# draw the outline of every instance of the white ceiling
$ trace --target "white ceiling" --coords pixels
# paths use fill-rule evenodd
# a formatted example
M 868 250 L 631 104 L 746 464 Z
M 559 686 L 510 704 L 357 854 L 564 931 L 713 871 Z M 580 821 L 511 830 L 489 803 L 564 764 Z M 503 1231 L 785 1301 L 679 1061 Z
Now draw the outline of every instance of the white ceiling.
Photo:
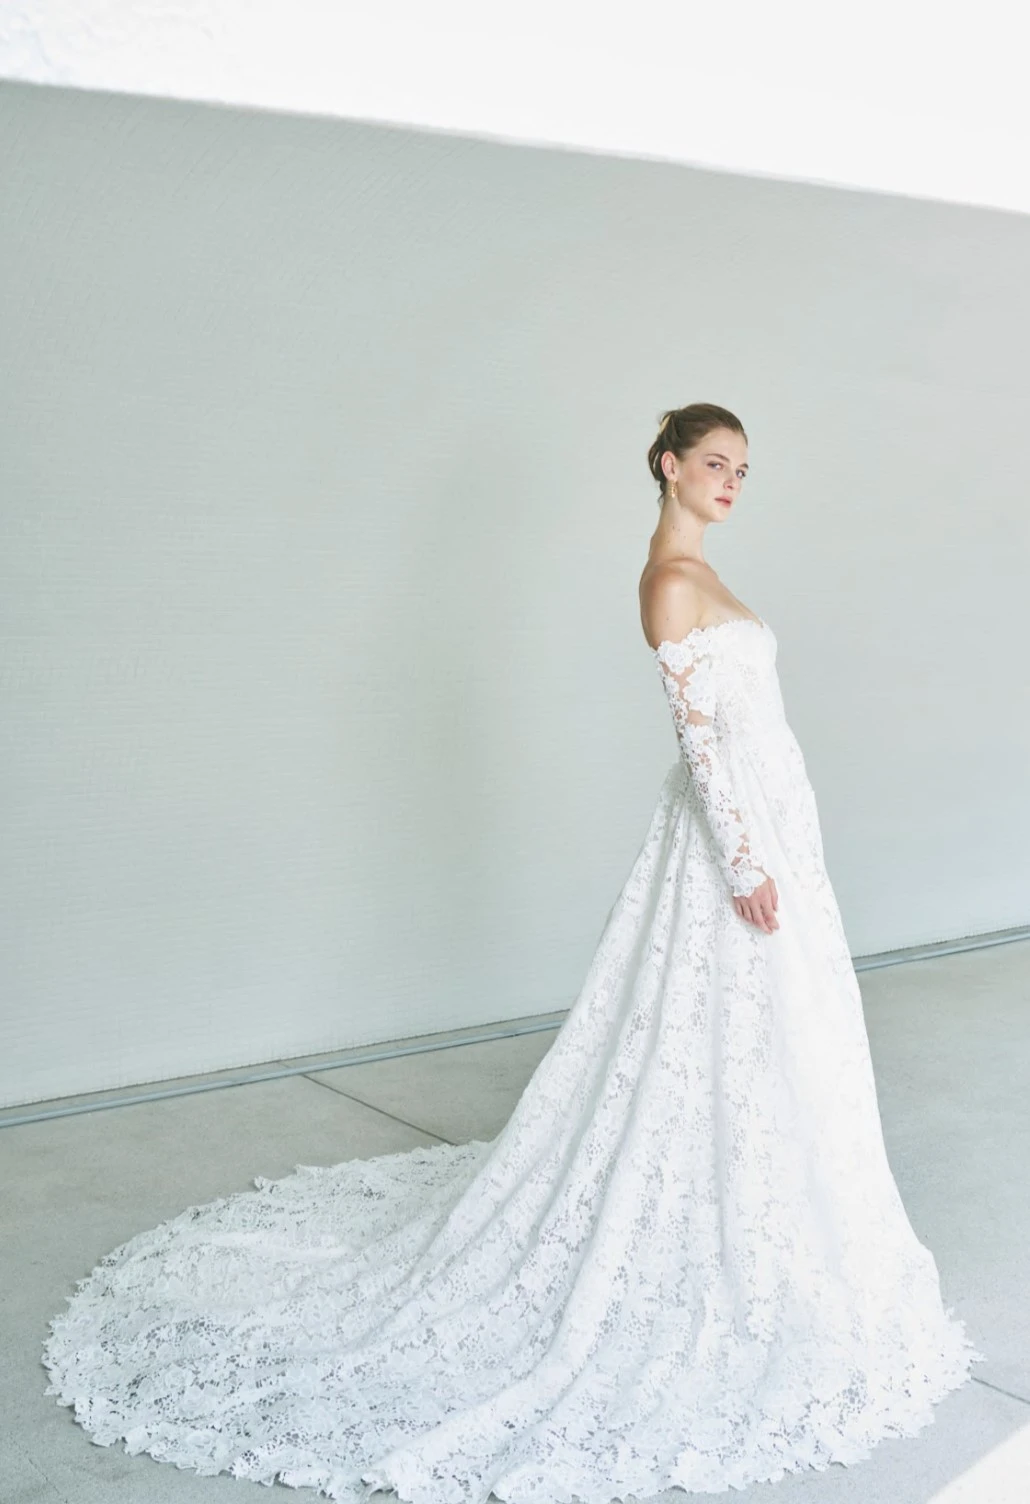
M 1030 212 L 1030 92 L 1025 88 L 1026 10 L 1012 0 L 989 0 L 959 8 L 910 0 L 869 0 L 849 13 L 825 0 L 724 0 L 717 8 L 671 0 L 638 0 L 622 7 L 554 0 L 521 0 L 506 11 L 478 0 L 386 0 L 343 6 L 319 0 L 85 0 L 5 0 L 0 10 L 0 76 L 25 81 L 378 121 L 527 143 L 673 160 L 705 166 Z

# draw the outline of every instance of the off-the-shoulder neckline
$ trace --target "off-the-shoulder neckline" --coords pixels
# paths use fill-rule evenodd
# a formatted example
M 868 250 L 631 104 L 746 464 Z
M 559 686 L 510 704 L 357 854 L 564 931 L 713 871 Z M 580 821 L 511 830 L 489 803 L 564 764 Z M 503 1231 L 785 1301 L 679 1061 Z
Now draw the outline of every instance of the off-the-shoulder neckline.
M 693 628 L 682 638 L 675 642 L 664 638 L 656 647 L 651 649 L 653 655 L 659 655 L 663 647 L 672 646 L 680 646 L 689 641 L 692 637 L 717 630 L 725 626 L 746 624 L 757 627 L 761 630 L 771 632 L 771 628 L 761 619 L 746 616 L 742 617 L 730 617 L 718 622 Z

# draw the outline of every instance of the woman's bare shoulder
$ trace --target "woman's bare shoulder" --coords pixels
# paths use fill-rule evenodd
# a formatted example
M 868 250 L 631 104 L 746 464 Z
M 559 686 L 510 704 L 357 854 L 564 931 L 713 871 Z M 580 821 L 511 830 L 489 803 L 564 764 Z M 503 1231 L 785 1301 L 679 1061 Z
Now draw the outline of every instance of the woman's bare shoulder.
M 641 626 L 649 646 L 654 650 L 663 641 L 679 641 L 702 621 L 706 600 L 700 571 L 692 560 L 668 559 L 646 564 L 640 580 L 639 591 Z

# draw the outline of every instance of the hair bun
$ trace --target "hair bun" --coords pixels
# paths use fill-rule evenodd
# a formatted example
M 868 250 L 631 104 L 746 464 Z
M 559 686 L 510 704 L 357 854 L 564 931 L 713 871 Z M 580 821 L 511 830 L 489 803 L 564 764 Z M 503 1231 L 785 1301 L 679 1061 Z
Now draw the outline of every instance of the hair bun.
M 661 457 L 667 450 L 671 450 L 678 459 L 682 459 L 702 441 L 706 434 L 717 428 L 727 428 L 747 442 L 747 435 L 738 417 L 726 408 L 711 403 L 690 403 L 666 411 L 660 422 L 656 437 L 648 448 L 647 459 L 650 474 L 660 487 L 659 504 L 662 503 L 666 479 L 661 469 Z M 676 431 L 666 436 L 674 422 Z

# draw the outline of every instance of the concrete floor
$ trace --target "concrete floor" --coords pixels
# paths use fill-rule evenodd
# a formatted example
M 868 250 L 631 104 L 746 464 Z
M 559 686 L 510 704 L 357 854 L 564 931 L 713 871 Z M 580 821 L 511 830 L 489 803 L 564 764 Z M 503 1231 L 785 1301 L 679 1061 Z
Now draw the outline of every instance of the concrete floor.
M 306 1074 L 17 1125 L 10 1118 L 59 1103 L 0 1112 L 0 1417 L 0 1501 L 4 1504 L 202 1504 L 266 1497 L 256 1485 L 225 1476 L 207 1477 L 91 1442 L 67 1409 L 45 1395 L 46 1375 L 38 1357 L 47 1322 L 98 1258 L 136 1233 L 202 1201 L 251 1187 L 254 1175 L 283 1176 L 299 1163 L 333 1163 L 428 1143 L 492 1137 L 499 1131 L 555 1032 L 547 1030 L 327 1070 L 312 1056 Z M 838 1504 L 1030 1504 L 1030 1018 L 1030 941 L 860 972 L 888 1152 L 913 1227 L 936 1256 L 946 1304 L 955 1306 L 987 1361 L 974 1366 L 975 1378 L 941 1402 L 933 1425 L 918 1437 L 883 1442 L 863 1464 L 756 1485 L 741 1496 L 765 1504 Z M 319 1496 L 274 1485 L 284 1500 Z M 705 1498 L 672 1491 L 662 1499 Z

